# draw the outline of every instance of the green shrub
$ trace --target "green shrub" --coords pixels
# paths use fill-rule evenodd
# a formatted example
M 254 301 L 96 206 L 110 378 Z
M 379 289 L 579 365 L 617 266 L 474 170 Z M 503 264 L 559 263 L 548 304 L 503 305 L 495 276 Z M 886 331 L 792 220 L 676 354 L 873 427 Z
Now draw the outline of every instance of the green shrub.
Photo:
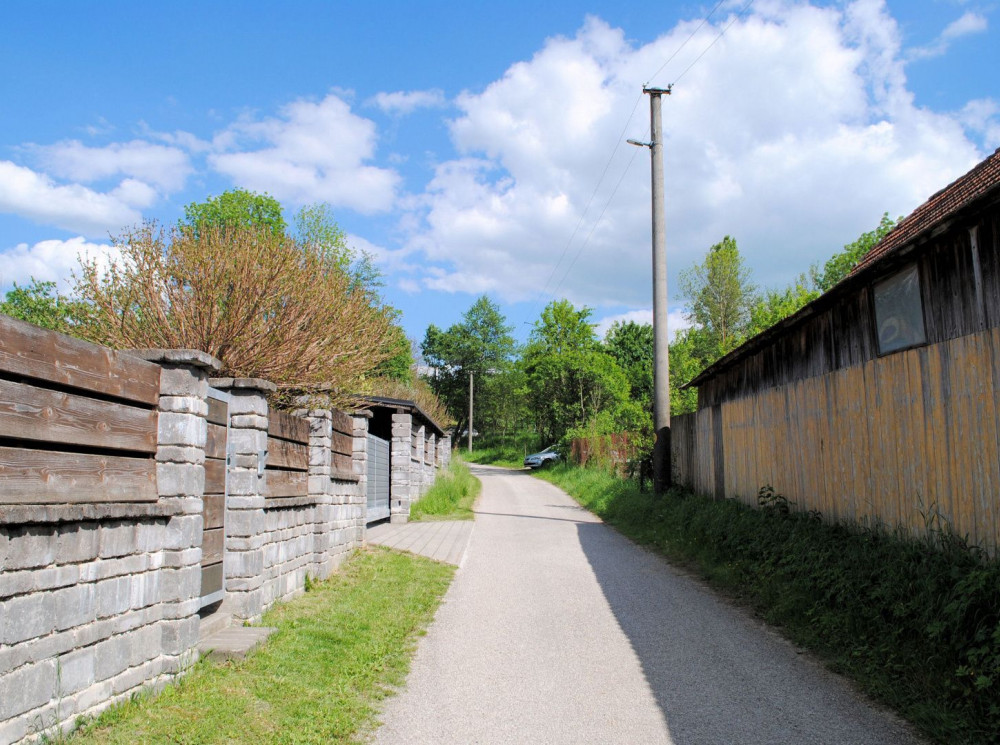
M 1000 563 L 949 532 L 938 531 L 921 540 L 878 525 L 838 525 L 821 522 L 818 514 L 793 511 L 792 504 L 769 488 L 761 488 L 759 510 L 733 500 L 714 500 L 675 490 L 660 498 L 640 491 L 635 482 L 619 479 L 597 470 L 560 465 L 541 476 L 565 488 L 584 505 L 629 536 L 699 570 L 710 581 L 753 606 L 768 621 L 782 627 L 793 640 L 819 653 L 833 669 L 853 677 L 869 694 L 890 705 L 932 737 L 946 743 L 1000 743 Z

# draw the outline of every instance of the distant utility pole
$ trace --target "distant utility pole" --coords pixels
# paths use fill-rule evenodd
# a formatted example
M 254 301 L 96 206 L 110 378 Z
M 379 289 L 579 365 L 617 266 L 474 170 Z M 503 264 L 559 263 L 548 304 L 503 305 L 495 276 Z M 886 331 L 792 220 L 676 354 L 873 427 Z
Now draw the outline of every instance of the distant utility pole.
M 473 400 L 473 372 L 469 371 L 469 407 L 467 445 L 467 449 L 470 454 L 472 452 L 473 424 L 473 413 L 474 409 Z
M 656 437 L 653 454 L 653 476 L 654 492 L 660 494 L 671 486 L 671 462 L 668 333 L 667 322 L 668 314 L 667 271 L 665 229 L 663 152 L 661 110 L 661 96 L 671 94 L 671 87 L 655 88 L 644 86 L 642 91 L 650 96 L 651 116 L 651 141 L 647 143 L 628 139 L 629 144 L 648 147 L 651 154 L 653 302 L 654 352 L 654 425 Z

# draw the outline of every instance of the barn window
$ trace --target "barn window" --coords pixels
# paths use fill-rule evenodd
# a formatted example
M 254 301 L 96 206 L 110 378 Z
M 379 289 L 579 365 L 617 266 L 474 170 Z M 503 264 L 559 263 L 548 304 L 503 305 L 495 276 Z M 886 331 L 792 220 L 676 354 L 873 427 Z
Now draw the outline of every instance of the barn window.
M 874 285 L 874 299 L 876 326 L 879 353 L 884 354 L 922 344 L 926 341 L 919 273 L 916 265 L 911 265 L 888 278 Z

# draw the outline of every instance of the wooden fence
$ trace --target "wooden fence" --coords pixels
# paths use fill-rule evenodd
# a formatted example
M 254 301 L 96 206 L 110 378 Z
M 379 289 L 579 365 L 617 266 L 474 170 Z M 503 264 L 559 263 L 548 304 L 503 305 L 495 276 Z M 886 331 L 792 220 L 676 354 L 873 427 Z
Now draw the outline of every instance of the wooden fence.
M 284 499 L 303 498 L 308 496 L 309 445 L 309 424 L 307 420 L 282 411 L 272 409 L 269 413 L 268 435 L 267 442 L 268 446 L 265 479 L 265 498 L 270 499 Z
M 160 366 L 49 331 L 0 315 L 0 503 L 21 504 L 91 502 L 137 502 L 157 500 L 155 452 L 157 445 Z
M 577 438 L 572 441 L 571 448 L 571 459 L 582 466 L 592 461 L 606 467 L 612 467 L 620 473 L 625 473 L 631 460 L 638 456 L 638 446 L 633 436 L 626 432 L 585 438 Z
M 672 454 L 676 478 L 704 494 L 737 498 L 754 505 L 759 487 L 769 485 L 805 510 L 819 510 L 826 518 L 852 521 L 874 519 L 919 533 L 934 525 L 947 524 L 958 534 L 993 552 L 1000 544 L 1000 329 L 993 329 L 871 360 L 864 364 L 762 391 L 757 395 L 727 401 L 672 420 Z

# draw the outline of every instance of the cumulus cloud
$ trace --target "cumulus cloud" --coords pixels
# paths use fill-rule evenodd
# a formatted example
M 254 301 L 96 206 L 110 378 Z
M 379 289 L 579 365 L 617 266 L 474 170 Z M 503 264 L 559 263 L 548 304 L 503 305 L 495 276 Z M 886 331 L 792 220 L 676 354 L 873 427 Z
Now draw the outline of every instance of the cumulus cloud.
M 420 108 L 435 108 L 442 107 L 447 103 L 443 92 L 439 89 L 418 91 L 399 91 L 390 93 L 380 92 L 371 99 L 371 104 L 377 107 L 387 114 L 404 115 L 409 114 Z
M 347 103 L 336 94 L 332 93 L 319 102 L 298 100 L 281 108 L 280 116 L 260 119 L 245 118 L 231 125 L 215 137 L 213 142 L 216 152 L 209 156 L 209 163 L 218 171 L 232 178 L 238 185 L 254 190 L 267 192 L 279 199 L 298 204 L 321 201 L 367 214 L 388 210 L 393 205 L 400 178 L 395 171 L 368 165 L 375 152 L 376 132 L 374 123 L 353 113 Z
M 595 330 L 599 338 L 604 339 L 613 324 L 617 322 L 625 323 L 632 322 L 640 324 L 653 324 L 653 315 L 651 307 L 603 317 L 596 322 Z M 681 309 L 673 309 L 668 312 L 667 325 L 670 340 L 673 340 L 679 331 L 690 327 L 691 323 Z
M 45 146 L 34 145 L 28 146 L 46 172 L 53 176 L 84 183 L 90 183 L 111 178 L 124 177 L 150 185 L 165 193 L 182 188 L 192 169 L 188 156 L 182 149 L 138 140 L 122 143 L 115 143 L 102 147 L 89 147 L 77 140 L 68 140 Z
M 79 275 L 80 259 L 96 261 L 99 267 L 107 265 L 119 256 L 118 250 L 109 245 L 93 243 L 80 236 L 65 240 L 46 240 L 30 245 L 23 243 L 0 253 L 0 263 L 4 268 L 0 274 L 0 286 L 7 287 L 15 283 L 22 286 L 30 284 L 32 278 L 42 281 L 55 281 L 60 292 L 67 293 L 72 289 L 71 275 L 75 272 Z
M 968 35 L 985 32 L 988 27 L 988 22 L 985 16 L 977 12 L 967 11 L 959 18 L 949 24 L 931 44 L 909 50 L 908 55 L 909 59 L 914 60 L 928 59 L 944 55 L 955 40 Z
M 142 214 L 135 208 L 146 206 L 151 193 L 138 182 L 126 180 L 112 193 L 100 193 L 79 184 L 59 185 L 46 175 L 8 161 L 0 161 L 0 212 L 15 214 L 42 224 L 51 225 L 93 237 L 120 230 L 123 226 L 139 222 Z
M 517 63 L 483 91 L 462 93 L 455 102 L 461 112 L 449 125 L 459 156 L 441 163 L 408 219 L 418 222 L 407 246 L 428 261 L 419 279 L 427 288 L 472 293 L 491 292 L 510 302 L 561 296 L 595 307 L 640 307 L 650 299 L 649 152 L 624 146 L 624 138 L 648 139 L 648 101 L 640 87 L 693 32 L 694 36 L 655 83 L 673 80 L 728 26 L 726 34 L 687 73 L 664 100 L 668 261 L 671 288 L 677 288 L 677 272 L 701 259 L 708 247 L 728 234 L 736 237 L 760 285 L 782 285 L 876 224 L 882 213 L 905 214 L 982 158 L 958 116 L 917 108 L 907 87 L 899 29 L 882 0 L 857 0 L 843 7 L 817 7 L 799 2 L 773 0 L 729 26 L 732 17 L 715 19 L 697 31 L 698 21 L 683 22 L 648 44 L 636 46 L 618 29 L 591 17 L 573 38 L 550 38 L 531 59 Z

